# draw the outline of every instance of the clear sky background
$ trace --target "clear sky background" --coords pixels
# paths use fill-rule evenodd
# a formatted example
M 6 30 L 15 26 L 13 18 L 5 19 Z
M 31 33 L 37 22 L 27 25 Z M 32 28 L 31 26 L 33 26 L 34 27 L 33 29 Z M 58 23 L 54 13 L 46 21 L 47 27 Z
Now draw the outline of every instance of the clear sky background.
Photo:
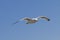
M 60 40 L 60 0 L 0 0 L 0 40 Z M 28 24 L 28 25 L 24 23 L 26 22 L 22 21 L 14 25 L 12 25 L 13 23 L 21 18 L 26 17 L 37 17 L 38 16 L 46 16 L 52 20 L 48 22 L 46 21 L 41 19 L 40 21 L 34 24 Z

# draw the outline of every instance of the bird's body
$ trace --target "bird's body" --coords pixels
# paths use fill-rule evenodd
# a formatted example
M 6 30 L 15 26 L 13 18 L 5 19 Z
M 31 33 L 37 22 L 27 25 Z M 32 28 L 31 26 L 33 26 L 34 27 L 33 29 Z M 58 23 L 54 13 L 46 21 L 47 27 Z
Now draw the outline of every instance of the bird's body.
M 28 20 L 26 24 L 30 24 L 35 23 L 38 21 L 36 20 L 30 20 L 29 22 Z
M 30 18 L 26 17 L 21 19 L 26 21 L 26 24 L 32 24 L 38 22 L 38 20 L 42 18 L 43 19 L 48 20 L 46 21 L 50 21 L 50 19 L 44 16 L 40 16 L 38 17 L 34 18 Z M 15 23 L 15 24 L 19 22 L 20 20 L 16 22 Z

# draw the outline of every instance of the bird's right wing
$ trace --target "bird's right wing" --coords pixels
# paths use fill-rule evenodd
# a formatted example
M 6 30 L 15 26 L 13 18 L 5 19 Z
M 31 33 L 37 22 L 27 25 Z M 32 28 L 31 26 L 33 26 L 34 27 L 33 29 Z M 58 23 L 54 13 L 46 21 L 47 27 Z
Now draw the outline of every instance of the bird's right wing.
M 42 18 L 48 21 L 50 21 L 50 19 L 44 16 L 39 17 Z

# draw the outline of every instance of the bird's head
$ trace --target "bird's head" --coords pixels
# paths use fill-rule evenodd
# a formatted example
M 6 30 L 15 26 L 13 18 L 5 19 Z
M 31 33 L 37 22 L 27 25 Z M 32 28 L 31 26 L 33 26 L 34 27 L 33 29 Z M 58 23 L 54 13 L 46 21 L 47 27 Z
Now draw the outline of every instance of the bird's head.
M 38 18 L 32 18 L 32 20 L 38 20 Z

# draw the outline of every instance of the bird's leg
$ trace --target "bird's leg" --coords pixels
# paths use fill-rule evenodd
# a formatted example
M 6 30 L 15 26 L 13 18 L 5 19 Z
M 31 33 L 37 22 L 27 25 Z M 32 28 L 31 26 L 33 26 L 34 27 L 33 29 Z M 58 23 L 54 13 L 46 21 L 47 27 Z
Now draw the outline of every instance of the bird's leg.
M 25 24 L 30 24 L 28 22 Z

